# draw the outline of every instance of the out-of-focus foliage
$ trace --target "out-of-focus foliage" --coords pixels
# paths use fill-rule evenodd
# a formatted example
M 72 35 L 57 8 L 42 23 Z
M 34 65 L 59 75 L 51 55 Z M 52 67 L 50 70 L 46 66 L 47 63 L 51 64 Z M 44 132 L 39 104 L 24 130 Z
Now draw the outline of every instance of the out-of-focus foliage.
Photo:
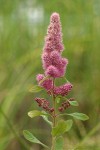
M 12 0 L 0 0 L 0 150 L 30 150 L 28 149 L 42 150 L 43 148 L 37 145 L 32 145 L 26 141 L 23 137 L 22 133 L 23 129 L 29 129 L 44 143 L 50 145 L 50 141 L 51 139 L 49 129 L 45 122 L 44 122 L 42 118 L 36 118 L 32 120 L 28 117 L 27 112 L 31 110 L 36 109 L 37 107 L 33 100 L 35 96 L 39 95 L 44 96 L 44 93 L 34 94 L 28 92 L 29 87 L 33 84 L 36 84 L 35 77 L 37 73 L 43 73 L 41 62 L 41 54 L 43 47 L 46 30 L 49 23 L 49 18 L 52 12 L 57 12 L 60 14 L 61 18 L 63 34 L 63 39 L 65 47 L 65 52 L 64 50 L 63 55 L 69 59 L 69 63 L 66 75 L 66 78 L 71 81 L 74 86 L 72 96 L 76 98 L 80 105 L 78 108 L 68 110 L 69 112 L 73 112 L 79 108 L 79 111 L 87 114 L 91 118 L 84 123 L 80 121 L 74 121 L 74 125 L 72 131 L 65 136 L 65 149 L 72 149 L 76 144 L 80 143 L 80 149 L 91 150 L 100 150 L 100 88 L 99 84 L 100 78 L 100 71 L 99 73 L 100 65 L 100 53 L 99 49 L 100 45 L 99 39 L 100 39 L 100 0 L 51 0 L 53 1 L 47 0 Z M 79 143 L 84 138 L 83 142 Z M 45 93 L 45 97 L 47 96 Z

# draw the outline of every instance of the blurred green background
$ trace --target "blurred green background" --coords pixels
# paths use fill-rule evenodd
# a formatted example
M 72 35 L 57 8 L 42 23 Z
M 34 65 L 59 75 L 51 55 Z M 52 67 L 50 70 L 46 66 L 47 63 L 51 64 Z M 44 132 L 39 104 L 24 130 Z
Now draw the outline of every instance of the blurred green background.
M 72 95 L 79 102 L 80 106 L 77 108 L 73 108 L 68 111 L 72 112 L 77 111 L 85 113 L 91 118 L 85 122 L 78 121 L 74 121 L 73 129 L 64 136 L 65 150 L 73 150 L 73 147 L 80 143 L 78 150 L 100 150 L 100 82 L 100 71 L 99 73 L 100 65 L 100 49 L 99 51 L 100 43 L 99 41 L 100 37 L 100 0 L 27 0 L 0 0 L 0 150 L 44 150 L 41 146 L 27 142 L 24 138 L 22 132 L 24 129 L 28 129 L 37 137 L 43 142 L 48 145 L 51 145 L 51 141 L 50 130 L 47 124 L 41 118 L 37 118 L 31 119 L 27 116 L 27 112 L 33 109 L 39 109 L 34 101 L 34 97 L 38 95 L 43 96 L 43 93 L 35 94 L 31 93 L 30 94 L 28 90 L 31 84 L 36 84 L 35 77 L 37 73 L 43 73 L 41 61 L 41 55 L 44 43 L 44 37 L 46 34 L 47 27 L 49 23 L 49 19 L 52 12 L 58 12 L 61 18 L 63 35 L 63 40 L 65 47 L 65 51 L 63 52 L 63 56 L 69 59 L 69 63 L 66 75 L 66 78 L 74 85 Z M 45 93 L 45 97 L 47 96 Z

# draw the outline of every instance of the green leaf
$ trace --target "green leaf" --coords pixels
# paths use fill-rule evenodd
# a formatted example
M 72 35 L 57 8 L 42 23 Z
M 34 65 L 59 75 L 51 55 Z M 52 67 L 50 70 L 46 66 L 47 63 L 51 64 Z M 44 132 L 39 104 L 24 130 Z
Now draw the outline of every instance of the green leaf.
M 44 120 L 51 126 L 52 126 L 52 122 L 48 120 L 48 116 L 44 115 L 41 115 Z
M 66 131 L 69 131 L 71 128 L 73 123 L 74 122 L 70 119 L 66 121 Z
M 78 106 L 79 105 L 77 101 L 69 101 L 70 105 L 74 106 Z
M 55 150 L 63 150 L 63 139 L 61 135 L 60 137 L 59 137 L 56 139 Z
M 52 126 L 52 121 L 51 123 L 48 119 L 48 114 L 44 111 L 33 110 L 33 111 L 28 112 L 28 116 L 32 118 L 37 116 L 41 116 L 48 124 Z
M 57 126 L 52 129 L 52 135 L 55 136 L 59 136 L 66 132 L 67 131 L 69 131 L 71 127 L 73 122 L 71 121 L 73 120 L 66 120 L 68 121 L 60 120 L 57 125 Z
M 24 130 L 23 133 L 24 137 L 29 141 L 33 143 L 37 143 L 41 145 L 46 148 L 48 148 L 48 146 L 47 146 L 38 140 L 33 134 L 26 130 Z
M 44 114 L 43 112 L 37 110 L 33 110 L 33 111 L 28 112 L 28 116 L 32 118 L 38 116 L 40 116 Z
M 33 86 L 29 89 L 29 92 L 34 93 L 41 92 L 39 91 L 43 90 L 43 88 L 37 85 Z
M 66 114 L 69 115 L 79 120 L 80 120 L 84 121 L 89 119 L 89 118 L 86 114 L 75 112 L 76 113 Z

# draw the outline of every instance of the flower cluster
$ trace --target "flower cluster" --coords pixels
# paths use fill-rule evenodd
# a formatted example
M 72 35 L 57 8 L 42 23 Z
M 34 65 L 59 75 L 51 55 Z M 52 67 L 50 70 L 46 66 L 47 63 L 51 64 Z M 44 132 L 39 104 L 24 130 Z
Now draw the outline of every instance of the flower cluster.
M 53 13 L 51 17 L 50 24 L 48 28 L 47 35 L 45 39 L 45 43 L 43 52 L 42 57 L 43 68 L 45 71 L 45 75 L 48 75 L 52 77 L 56 78 L 64 76 L 66 68 L 67 63 L 68 65 L 68 60 L 66 58 L 62 58 L 61 56 L 61 52 L 62 52 L 64 48 L 62 42 L 62 38 L 61 27 L 59 14 L 55 13 Z
M 57 97 L 57 95 L 66 96 L 67 95 L 70 90 L 71 92 L 72 87 L 72 84 L 68 83 L 65 84 L 54 88 L 54 93 Z
M 48 101 L 43 98 L 37 98 L 36 96 L 35 100 L 38 104 L 38 106 L 43 108 L 44 110 L 50 112 L 51 114 L 54 110 L 54 108 L 50 108 L 50 106 L 48 105 L 50 105 Z
M 61 107 L 58 108 L 59 111 L 62 112 L 68 108 L 70 107 L 70 105 L 69 101 L 73 101 L 74 99 L 75 98 L 71 98 L 62 103 Z

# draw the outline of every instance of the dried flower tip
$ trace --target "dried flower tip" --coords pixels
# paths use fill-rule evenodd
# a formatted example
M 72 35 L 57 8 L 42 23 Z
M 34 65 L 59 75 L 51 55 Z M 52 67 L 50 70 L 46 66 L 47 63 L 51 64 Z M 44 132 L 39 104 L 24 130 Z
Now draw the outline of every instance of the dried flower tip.
M 60 112 L 64 111 L 64 108 L 63 107 L 59 107 L 58 109 Z
M 49 110 L 51 113 L 54 112 L 54 108 L 50 108 Z

